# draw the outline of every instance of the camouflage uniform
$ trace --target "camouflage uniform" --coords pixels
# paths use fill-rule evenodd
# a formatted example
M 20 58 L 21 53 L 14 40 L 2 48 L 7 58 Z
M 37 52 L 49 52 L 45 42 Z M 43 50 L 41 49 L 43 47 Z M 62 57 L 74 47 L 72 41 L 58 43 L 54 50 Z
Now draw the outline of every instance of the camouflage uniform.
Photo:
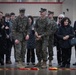
M 20 16 L 18 16 L 15 21 L 13 27 L 13 36 L 16 41 L 16 39 L 19 40 L 19 44 L 15 44 L 16 54 L 16 60 L 19 61 L 24 61 L 25 59 L 26 46 L 26 42 L 25 38 L 28 33 L 28 22 L 29 22 L 27 17 L 24 16 L 22 19 Z
M 48 35 L 49 23 L 49 19 L 47 18 L 44 19 L 38 18 L 36 21 L 35 29 L 39 36 L 40 34 L 42 36 L 40 40 L 36 40 L 36 52 L 38 59 L 39 62 L 41 62 L 41 60 L 45 61 L 46 63 L 47 59 L 47 53 L 48 39 Z
M 54 20 L 50 20 L 50 21 L 49 34 L 48 47 L 49 57 L 49 61 L 53 60 L 53 52 L 54 40 L 54 33 L 55 33 L 57 29 L 57 25 L 55 21 Z

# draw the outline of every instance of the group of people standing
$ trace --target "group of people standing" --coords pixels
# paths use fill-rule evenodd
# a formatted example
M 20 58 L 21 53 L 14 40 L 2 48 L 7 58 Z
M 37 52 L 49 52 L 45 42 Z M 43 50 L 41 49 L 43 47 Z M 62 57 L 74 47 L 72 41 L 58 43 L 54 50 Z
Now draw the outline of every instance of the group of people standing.
M 40 12 L 40 16 L 36 21 L 34 25 L 33 23 L 34 21 L 32 16 L 25 17 L 24 15 L 25 13 L 25 9 L 20 9 L 20 15 L 16 18 L 14 22 L 13 29 L 12 28 L 13 32 L 13 37 L 15 41 L 15 49 L 17 54 L 16 55 L 16 59 L 18 62 L 17 66 L 19 66 L 23 67 L 23 62 L 25 59 L 26 47 L 27 49 L 27 64 L 31 63 L 30 62 L 31 59 L 32 64 L 35 64 L 35 55 L 34 50 L 36 47 L 36 54 L 38 59 L 38 63 L 34 66 L 37 66 L 46 67 L 47 55 L 47 46 L 49 50 L 49 58 L 48 58 L 51 64 L 51 60 L 53 59 L 53 53 L 52 49 L 53 51 L 53 47 L 54 33 L 55 33 L 57 29 L 57 25 L 53 18 L 54 12 L 48 11 L 48 13 L 49 17 L 46 17 L 47 11 L 46 9 L 42 8 L 41 9 L 39 12 Z
M 0 11 L 0 61 L 1 65 L 4 65 L 4 54 L 6 54 L 6 64 L 11 64 L 12 63 L 10 58 L 11 54 L 12 42 L 12 22 L 13 18 L 12 15 L 14 15 L 14 13 L 9 14 L 7 13 L 6 13 L 4 18 L 3 16 L 3 12 Z
M 14 46 L 14 52 L 15 62 L 17 62 L 17 67 L 26 67 L 23 63 L 25 62 L 25 58 L 26 48 L 27 50 L 27 64 L 28 66 L 31 61 L 32 63 L 35 67 L 39 67 L 46 68 L 47 66 L 46 62 L 47 62 L 48 59 L 49 61 L 49 66 L 52 66 L 53 54 L 53 52 L 54 42 L 57 48 L 57 54 L 58 66 L 61 67 L 70 67 L 71 54 L 71 50 L 72 46 L 70 45 L 70 41 L 74 36 L 74 29 L 70 26 L 71 24 L 71 22 L 69 18 L 64 16 L 63 14 L 59 15 L 58 18 L 58 22 L 55 22 L 54 17 L 53 19 L 54 15 L 54 12 L 50 11 L 48 11 L 48 16 L 46 16 L 47 14 L 47 9 L 43 8 L 41 8 L 39 12 L 40 12 L 40 17 L 35 21 L 35 25 L 34 22 L 34 20 L 32 16 L 30 16 L 26 17 L 25 14 L 25 9 L 20 9 L 19 12 L 19 17 L 18 15 L 15 19 L 15 14 L 13 13 L 10 14 L 11 17 L 9 18 L 10 17 L 6 17 L 6 15 L 8 16 L 8 14 L 5 15 L 5 18 L 4 20 L 2 17 L 3 13 L 1 11 L 0 14 L 0 62 L 2 66 L 4 63 L 4 54 L 6 54 L 6 63 L 11 63 L 10 57 L 12 45 Z M 35 66 L 35 51 L 33 50 L 36 50 L 37 60 L 38 58 L 38 62 Z M 49 54 L 49 56 L 47 59 L 47 55 Z M 47 49 L 48 47 L 48 51 L 47 53 Z M 7 18 L 7 20 L 5 19 Z

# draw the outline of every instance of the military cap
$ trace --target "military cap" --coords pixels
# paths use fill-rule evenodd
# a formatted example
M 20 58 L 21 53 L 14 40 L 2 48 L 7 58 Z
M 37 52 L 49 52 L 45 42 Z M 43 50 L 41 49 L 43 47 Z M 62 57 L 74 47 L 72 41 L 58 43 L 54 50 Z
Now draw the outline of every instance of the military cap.
M 50 14 L 54 14 L 54 12 L 52 11 L 48 11 L 49 16 Z
M 10 15 L 15 15 L 15 13 L 11 12 Z
M 48 10 L 44 8 L 40 8 L 42 9 L 38 12 L 44 12 Z
M 25 9 L 24 8 L 20 8 L 19 11 L 20 12 L 25 12 Z

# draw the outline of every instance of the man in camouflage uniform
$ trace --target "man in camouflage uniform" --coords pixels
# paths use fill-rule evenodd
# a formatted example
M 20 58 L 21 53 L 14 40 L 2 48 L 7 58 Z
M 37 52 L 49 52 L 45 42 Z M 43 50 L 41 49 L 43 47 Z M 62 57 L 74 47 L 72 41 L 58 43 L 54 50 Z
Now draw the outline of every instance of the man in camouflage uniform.
M 36 40 L 36 52 L 38 60 L 38 63 L 34 66 L 39 66 L 43 68 L 48 67 L 46 66 L 47 56 L 47 49 L 48 41 L 48 37 L 47 33 L 48 35 L 49 24 L 48 26 L 49 22 L 48 20 L 49 20 L 46 16 L 46 9 L 42 8 L 41 7 L 40 16 L 36 21 L 35 27 L 37 39 Z M 42 65 L 41 64 L 41 60 L 43 60 Z
M 16 18 L 13 26 L 13 36 L 15 40 L 15 44 L 16 54 L 16 58 L 18 62 L 17 66 L 20 67 L 24 67 L 23 64 L 23 62 L 25 59 L 26 45 L 26 40 L 30 39 L 29 38 L 29 32 L 28 34 L 29 31 L 28 30 L 29 26 L 28 28 L 29 24 L 28 26 L 29 23 L 28 18 L 24 16 L 25 12 L 25 9 L 20 9 L 19 11 L 20 15 Z
M 54 33 L 55 33 L 57 29 L 57 25 L 54 19 L 53 18 L 54 12 L 50 11 L 48 11 L 48 17 L 50 20 L 49 35 L 48 46 L 49 58 L 49 66 L 52 66 L 52 62 L 51 62 L 53 59 L 53 52 L 54 40 Z

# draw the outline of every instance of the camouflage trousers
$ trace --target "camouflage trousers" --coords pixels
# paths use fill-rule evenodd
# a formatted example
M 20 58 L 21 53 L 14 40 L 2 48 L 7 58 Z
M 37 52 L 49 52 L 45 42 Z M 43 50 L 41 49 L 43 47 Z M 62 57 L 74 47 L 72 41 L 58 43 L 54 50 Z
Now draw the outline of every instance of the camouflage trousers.
M 19 44 L 15 44 L 15 57 L 17 61 L 21 61 L 21 62 L 25 61 L 25 57 L 26 49 L 26 41 L 20 41 Z
M 47 61 L 47 47 L 48 41 L 46 40 L 37 40 L 36 43 L 36 54 L 39 62 L 41 62 L 41 60 L 46 61 Z
M 54 41 L 51 37 L 48 42 L 48 49 L 49 59 L 48 57 L 49 61 L 53 60 L 53 51 Z

